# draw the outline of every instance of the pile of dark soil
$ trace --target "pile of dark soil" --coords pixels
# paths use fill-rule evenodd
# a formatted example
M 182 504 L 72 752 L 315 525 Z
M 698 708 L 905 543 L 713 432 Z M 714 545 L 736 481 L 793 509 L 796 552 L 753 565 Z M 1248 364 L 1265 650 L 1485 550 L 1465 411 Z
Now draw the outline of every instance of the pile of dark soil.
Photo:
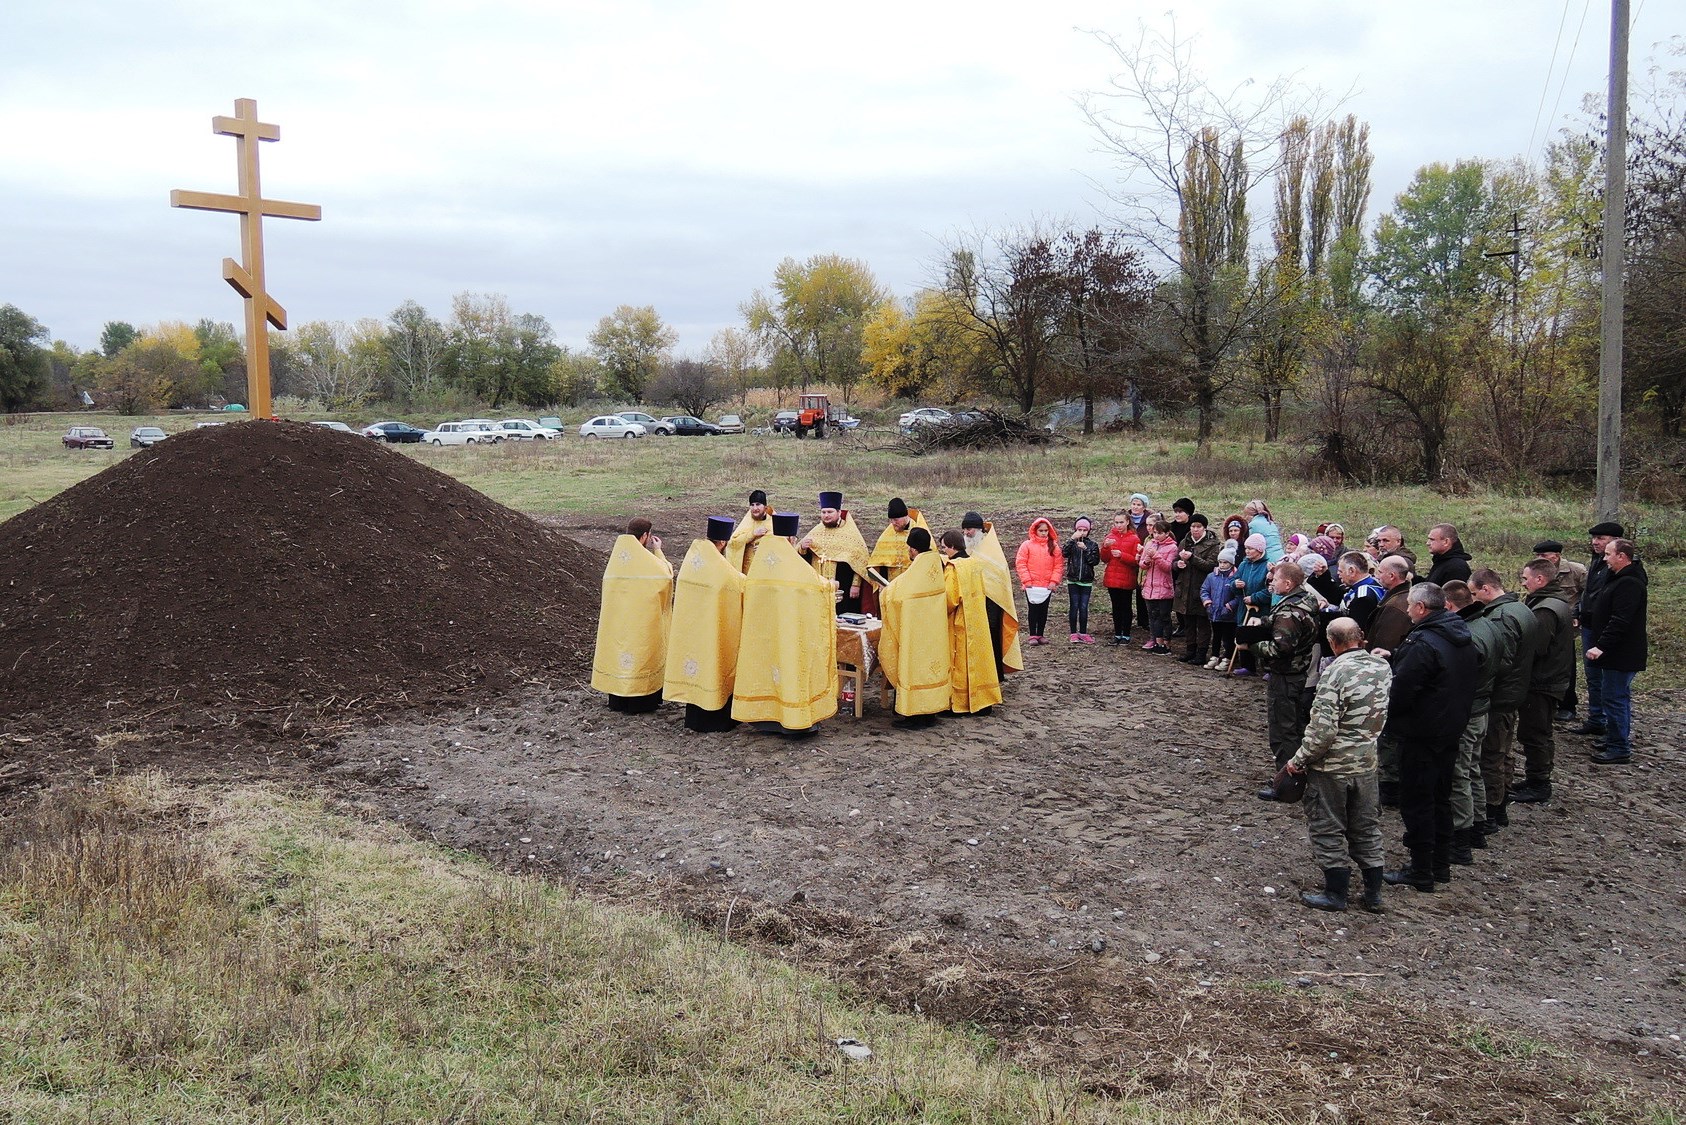
M 246 423 L 187 432 L 134 456 L 0 526 L 0 717 L 14 730 L 68 722 L 111 730 L 230 728 L 291 734 L 355 707 L 360 720 L 402 707 L 488 698 L 528 677 L 577 682 L 590 664 L 602 560 L 569 539 L 376 441 L 301 424 Z

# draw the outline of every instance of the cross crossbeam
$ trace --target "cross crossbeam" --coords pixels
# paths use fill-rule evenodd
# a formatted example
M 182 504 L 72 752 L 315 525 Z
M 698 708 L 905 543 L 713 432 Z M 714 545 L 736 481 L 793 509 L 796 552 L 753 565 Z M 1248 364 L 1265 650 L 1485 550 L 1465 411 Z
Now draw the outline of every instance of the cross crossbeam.
M 222 277 L 244 298 L 248 379 L 248 405 L 254 417 L 270 417 L 272 409 L 268 339 L 268 326 L 286 330 L 286 310 L 268 294 L 265 286 L 262 220 L 265 216 L 315 221 L 322 217 L 319 205 L 262 198 L 260 186 L 258 144 L 280 140 L 279 126 L 258 121 L 255 99 L 236 99 L 234 117 L 214 116 L 213 133 L 238 138 L 238 194 L 233 195 L 177 189 L 170 192 L 171 207 L 233 213 L 240 215 L 242 262 L 226 257 L 222 264 Z

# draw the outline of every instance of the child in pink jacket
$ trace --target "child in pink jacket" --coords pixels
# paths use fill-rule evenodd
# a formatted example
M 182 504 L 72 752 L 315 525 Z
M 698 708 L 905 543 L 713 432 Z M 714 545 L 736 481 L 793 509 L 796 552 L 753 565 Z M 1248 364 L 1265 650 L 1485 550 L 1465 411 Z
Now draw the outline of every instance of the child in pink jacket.
M 1150 638 L 1142 649 L 1154 654 L 1168 654 L 1173 600 L 1175 595 L 1175 564 L 1178 553 L 1177 543 L 1167 522 L 1157 516 L 1151 526 L 1151 538 L 1142 545 L 1139 556 L 1141 568 L 1141 592 L 1148 609 Z
M 1046 643 L 1044 636 L 1051 593 L 1063 580 L 1065 566 L 1056 531 L 1049 519 L 1037 518 L 1029 527 L 1026 540 L 1019 547 L 1015 560 L 1015 568 L 1028 602 L 1027 645 L 1042 645 Z

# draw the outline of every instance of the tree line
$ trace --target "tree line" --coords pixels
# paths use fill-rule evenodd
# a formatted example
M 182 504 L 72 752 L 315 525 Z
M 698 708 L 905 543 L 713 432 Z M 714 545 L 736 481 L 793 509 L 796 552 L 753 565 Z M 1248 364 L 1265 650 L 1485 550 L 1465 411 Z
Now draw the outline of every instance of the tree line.
M 377 401 L 419 410 L 462 400 L 497 408 L 577 406 L 598 398 L 705 412 L 765 387 L 781 394 L 821 386 L 849 400 L 863 383 L 892 399 L 1008 402 L 1027 413 L 1051 402 L 1082 402 L 1085 431 L 1097 427 L 1097 403 L 1123 403 L 1125 425 L 1187 414 L 1201 441 L 1227 436 L 1242 405 L 1268 441 L 1302 440 L 1330 472 L 1350 479 L 1440 479 L 1448 473 L 1525 476 L 1589 467 L 1596 395 L 1602 130 L 1595 118 L 1567 130 L 1539 161 L 1462 159 L 1428 164 L 1372 222 L 1370 127 L 1290 80 L 1220 92 L 1199 75 L 1186 43 L 1147 32 L 1132 44 L 1101 35 L 1118 63 L 1110 85 L 1084 100 L 1084 114 L 1120 169 L 1107 224 L 1034 223 L 952 237 L 921 290 L 898 298 L 862 262 L 835 254 L 784 260 L 699 356 L 675 354 L 676 335 L 652 306 L 623 305 L 601 318 L 580 351 L 558 344 L 544 316 L 513 311 L 502 295 L 459 293 L 443 320 L 408 300 L 383 321 L 313 322 L 272 337 L 274 390 L 342 410 Z M 1626 396 L 1630 411 L 1650 418 L 1661 436 L 1678 439 L 1686 412 L 1686 82 L 1677 71 L 1639 88 L 1631 131 Z M 72 403 L 87 389 L 120 411 L 137 412 L 244 395 L 244 353 L 231 324 L 106 325 L 98 351 L 79 354 L 11 305 L 0 307 L 0 405 L 8 410 Z

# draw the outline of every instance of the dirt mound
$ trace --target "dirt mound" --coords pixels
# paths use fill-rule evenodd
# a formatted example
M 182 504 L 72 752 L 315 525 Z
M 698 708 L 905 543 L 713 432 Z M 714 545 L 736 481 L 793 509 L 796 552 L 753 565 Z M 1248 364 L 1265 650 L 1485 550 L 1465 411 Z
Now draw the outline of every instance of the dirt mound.
M 250 423 L 187 432 L 133 456 L 0 527 L 0 717 L 19 727 L 80 712 L 109 727 L 241 727 L 287 731 L 356 705 L 361 716 L 437 700 L 486 697 L 535 674 L 577 680 L 590 662 L 602 559 L 565 537 L 378 442 L 309 425 Z

